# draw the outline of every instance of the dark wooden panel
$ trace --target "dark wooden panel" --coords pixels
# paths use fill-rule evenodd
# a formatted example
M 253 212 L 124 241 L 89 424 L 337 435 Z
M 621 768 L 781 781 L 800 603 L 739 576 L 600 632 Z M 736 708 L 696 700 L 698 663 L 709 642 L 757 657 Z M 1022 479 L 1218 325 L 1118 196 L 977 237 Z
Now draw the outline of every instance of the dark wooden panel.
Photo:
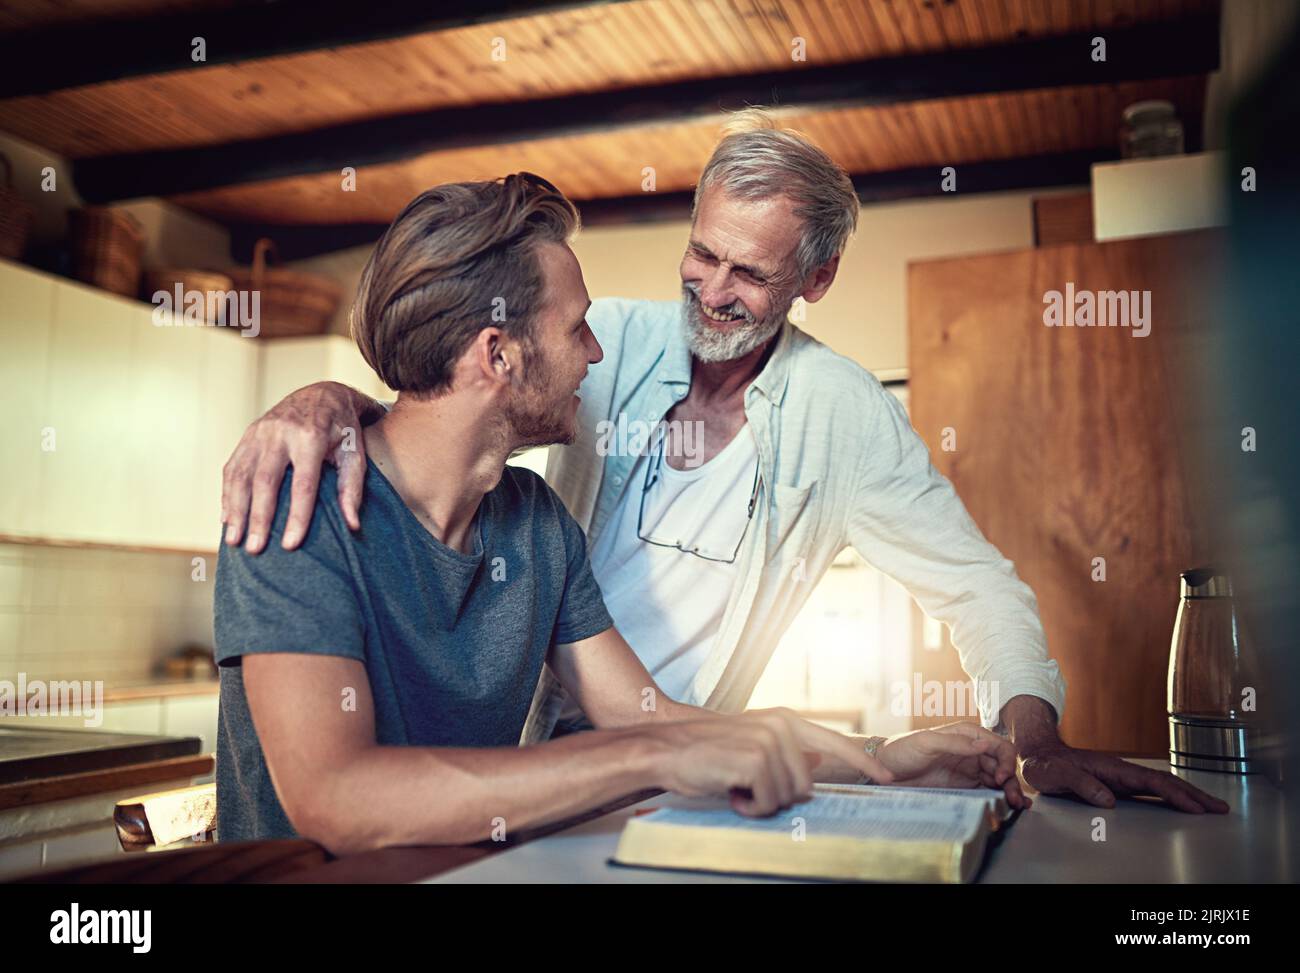
M 105 861 L 37 872 L 12 881 L 23 884 L 240 884 L 293 880 L 294 875 L 330 861 L 330 856 L 322 847 L 308 840 L 296 838 L 263 841 L 207 843 L 188 849 L 168 850 L 145 854 L 122 855 Z
M 1050 649 L 1069 685 L 1063 731 L 1068 741 L 1091 748 L 1149 752 L 1166 748 L 1165 680 L 1180 570 L 1214 559 L 1206 538 L 1206 522 L 1190 500 L 1190 445 L 1183 437 L 1193 387 L 1193 354 L 1209 328 L 1217 235 L 1206 232 L 1100 244 L 1071 245 L 913 264 L 909 272 L 910 398 L 913 422 L 986 536 L 1010 558 L 1038 598 Z M 1044 295 L 1069 283 L 1079 290 L 1151 290 L 1151 332 L 1135 338 L 1128 328 L 1056 328 L 1043 325 Z M 952 652 L 928 653 L 918 649 L 913 658 L 924 678 L 951 678 Z M 956 429 L 957 449 L 949 453 L 938 448 L 944 427 Z M 1092 581 L 1092 558 L 1106 559 L 1106 581 Z
M 1094 241 L 1093 201 L 1091 192 L 1038 198 L 1033 200 L 1033 209 L 1035 244 L 1039 246 L 1048 246 L 1066 243 L 1088 243 Z
M 63 776 L 26 780 L 0 785 L 0 810 L 97 794 L 133 787 L 197 778 L 212 773 L 216 762 L 212 754 L 195 754 L 112 768 L 82 772 Z
M 241 4 L 247 6 L 251 0 L 0 0 L 0 34 L 49 30 L 89 24 L 101 24 L 182 13 L 201 16 L 216 11 L 227 10 Z
M 0 785 L 63 776 L 191 755 L 200 752 L 199 738 L 117 733 L 76 728 L 52 728 L 36 726 L 34 716 L 28 725 L 0 725 Z
M 478 0 L 473 6 L 450 0 L 393 0 L 369 6 L 361 18 L 352 0 L 279 0 L 273 3 L 244 2 L 235 4 L 210 5 L 127 18 L 90 17 L 55 28 L 26 30 L 0 35 L 0 93 L 5 97 L 28 95 L 140 76 L 170 72 L 202 70 L 210 65 L 235 63 L 433 32 L 528 15 L 556 7 L 583 6 L 574 0 Z M 206 61 L 193 61 L 190 44 L 193 36 L 204 37 Z M 624 0 L 598 0 L 605 4 Z

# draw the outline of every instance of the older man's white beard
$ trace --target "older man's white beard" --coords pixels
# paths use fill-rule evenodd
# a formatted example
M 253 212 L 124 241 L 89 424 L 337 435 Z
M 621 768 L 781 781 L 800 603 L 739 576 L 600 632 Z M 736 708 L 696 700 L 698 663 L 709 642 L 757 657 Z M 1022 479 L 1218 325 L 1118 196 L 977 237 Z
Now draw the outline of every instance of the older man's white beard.
M 683 290 L 683 319 L 689 348 L 693 356 L 703 362 L 710 363 L 729 361 L 741 358 L 763 345 L 775 335 L 785 320 L 788 308 L 774 313 L 766 319 L 754 320 L 747 315 L 746 321 L 724 332 L 710 326 L 702 317 L 699 299 L 688 289 Z

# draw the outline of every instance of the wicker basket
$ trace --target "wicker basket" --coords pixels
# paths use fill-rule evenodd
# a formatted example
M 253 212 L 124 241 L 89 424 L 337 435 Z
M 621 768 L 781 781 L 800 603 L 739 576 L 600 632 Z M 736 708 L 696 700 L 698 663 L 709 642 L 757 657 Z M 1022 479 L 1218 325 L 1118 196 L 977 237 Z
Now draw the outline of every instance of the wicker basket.
M 12 167 L 8 158 L 0 153 L 0 162 L 4 170 L 4 182 L 0 189 L 0 258 L 17 260 L 22 257 L 33 222 L 35 211 L 33 207 L 26 203 L 18 193 L 13 190 Z
M 141 276 L 141 258 L 144 242 L 143 230 L 137 220 L 128 213 L 107 207 L 88 207 L 74 211 L 71 216 L 74 273 L 78 279 L 108 291 L 132 298 L 137 297 Z
M 174 313 L 180 318 L 184 315 L 184 292 L 196 291 L 208 294 L 219 292 L 224 295 L 234 291 L 234 283 L 231 277 L 223 273 L 189 268 L 159 268 L 145 271 L 143 278 L 142 295 L 146 301 L 153 303 L 153 296 L 161 290 L 169 295 Z M 204 320 L 211 323 L 233 324 L 229 313 L 223 311 L 223 317 L 218 316 L 218 304 L 212 300 L 204 300 Z M 176 301 L 175 289 L 179 285 L 182 290 L 182 304 Z
M 266 266 L 268 255 L 276 255 L 272 240 L 263 237 L 255 244 L 252 269 L 231 271 L 236 288 L 260 291 L 260 335 L 267 337 L 286 337 L 321 334 L 326 330 L 342 299 L 342 287 L 334 281 L 322 276 Z

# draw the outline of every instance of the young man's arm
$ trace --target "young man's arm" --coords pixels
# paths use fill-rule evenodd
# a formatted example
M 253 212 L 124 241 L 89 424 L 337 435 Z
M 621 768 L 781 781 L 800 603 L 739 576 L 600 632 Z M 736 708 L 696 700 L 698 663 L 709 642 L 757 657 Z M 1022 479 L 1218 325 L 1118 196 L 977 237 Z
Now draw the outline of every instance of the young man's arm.
M 640 726 L 574 735 L 532 747 L 460 748 L 381 746 L 375 742 L 373 700 L 364 667 L 359 660 L 319 654 L 259 652 L 243 656 L 243 681 L 249 708 L 276 793 L 295 830 L 338 855 L 387 846 L 473 842 L 487 838 L 502 825 L 508 834 L 572 816 L 642 789 L 661 788 L 689 796 L 731 795 L 733 807 L 745 814 L 768 815 L 808 796 L 806 740 L 782 718 L 755 715 Z M 346 710 L 338 703 L 347 689 L 355 691 L 356 708 Z M 877 765 L 863 754 L 857 762 L 862 772 L 872 772 Z

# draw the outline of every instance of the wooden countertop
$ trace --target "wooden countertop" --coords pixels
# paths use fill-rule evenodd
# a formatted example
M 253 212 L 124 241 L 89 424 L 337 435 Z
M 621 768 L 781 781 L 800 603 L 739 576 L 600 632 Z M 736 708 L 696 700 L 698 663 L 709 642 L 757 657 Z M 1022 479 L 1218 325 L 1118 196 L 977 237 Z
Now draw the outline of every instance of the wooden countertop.
M 91 729 L 57 728 L 23 725 L 0 724 L 0 785 L 99 770 L 197 754 L 202 747 L 198 737 L 176 737 L 108 732 Z
M 646 791 L 634 794 L 578 817 L 517 835 L 504 843 L 487 841 L 467 846 L 429 846 L 382 849 L 333 859 L 322 847 L 306 839 L 218 843 L 140 855 L 128 855 L 66 869 L 43 870 L 18 880 L 29 883 L 121 884 L 138 883 L 229 884 L 252 883 L 337 884 L 383 884 L 417 882 L 615 812 L 659 793 Z
M 201 740 L 196 737 L 173 737 L 103 732 L 92 730 L 0 725 L 0 810 L 189 776 L 201 776 L 212 771 L 213 756 L 201 754 Z

